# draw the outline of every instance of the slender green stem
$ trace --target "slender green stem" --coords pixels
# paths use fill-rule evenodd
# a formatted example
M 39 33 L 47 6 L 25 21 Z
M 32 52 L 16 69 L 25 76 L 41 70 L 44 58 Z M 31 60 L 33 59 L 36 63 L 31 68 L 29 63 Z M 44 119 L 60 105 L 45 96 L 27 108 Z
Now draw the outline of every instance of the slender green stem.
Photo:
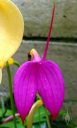
M 27 126 L 27 128 L 32 128 L 33 117 L 37 109 L 43 105 L 43 104 L 42 100 L 39 100 L 35 102 L 32 107 L 28 115 Z
M 7 71 L 9 84 L 9 88 L 10 96 L 11 104 L 12 112 L 14 119 L 14 127 L 17 128 L 16 123 L 15 114 L 15 110 L 13 97 L 12 86 L 12 80 L 10 68 L 9 64 L 7 62 L 6 68 L 7 66 Z
M 14 61 L 14 65 L 17 65 L 15 66 L 20 67 L 20 65 L 18 61 Z
M 51 124 L 50 123 L 48 115 L 47 110 L 44 108 L 45 109 L 45 116 L 46 116 L 47 124 L 48 125 L 48 128 L 51 128 Z M 40 99 L 41 100 L 41 98 L 39 94 L 37 94 L 37 99 Z M 40 119 L 40 115 L 39 115 L 39 119 Z M 39 114 L 41 114 L 39 113 Z M 41 123 L 39 122 L 39 123 Z M 39 125 L 40 126 L 40 125 Z
M 48 115 L 47 110 L 45 108 L 45 113 L 47 122 L 48 128 L 51 128 L 51 126 Z
M 41 120 L 40 115 L 40 108 L 38 109 L 39 117 L 39 128 L 41 128 L 41 125 L 40 118 Z

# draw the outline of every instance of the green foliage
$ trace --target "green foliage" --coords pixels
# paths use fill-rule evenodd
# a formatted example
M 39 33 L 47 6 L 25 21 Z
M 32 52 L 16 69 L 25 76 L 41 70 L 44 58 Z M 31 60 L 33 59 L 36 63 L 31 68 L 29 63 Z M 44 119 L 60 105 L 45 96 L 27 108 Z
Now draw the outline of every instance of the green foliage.
M 51 128 L 77 128 L 77 125 L 72 122 L 74 121 L 71 120 L 67 123 L 64 118 L 65 117 L 67 113 L 63 110 L 62 110 L 59 115 L 57 119 L 55 119 L 57 120 L 51 123 L 51 117 L 49 113 L 50 112 L 47 112 L 50 120 L 51 126 L 52 124 Z M 48 128 L 45 114 L 45 110 L 44 106 L 43 106 L 39 108 L 36 112 L 34 116 L 33 123 L 33 128 Z M 11 121 L 5 124 L 1 125 L 0 124 L 0 128 L 14 128 L 14 126 L 13 121 Z M 26 128 L 26 124 L 27 122 L 26 120 L 24 126 L 22 126 L 22 123 L 20 118 L 18 117 L 16 118 L 17 128 Z M 6 114 L 4 119 L 9 116 L 13 114 L 12 113 L 11 110 L 7 110 Z M 2 120 L 2 118 L 0 118 L 0 123 Z M 0 116 L 2 112 L 1 113 L 1 108 L 0 111 Z M 39 115 L 40 113 L 40 117 Z

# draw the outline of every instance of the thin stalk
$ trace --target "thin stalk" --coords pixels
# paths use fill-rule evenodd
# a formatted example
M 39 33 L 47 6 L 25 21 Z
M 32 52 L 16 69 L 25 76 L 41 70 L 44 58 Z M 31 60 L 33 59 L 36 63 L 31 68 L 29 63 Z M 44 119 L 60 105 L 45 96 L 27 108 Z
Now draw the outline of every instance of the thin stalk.
M 2 116 L 4 114 L 5 110 L 4 101 L 2 96 L 1 95 L 1 100 L 2 112 Z
M 14 61 L 14 65 L 17 65 L 15 66 L 20 67 L 20 65 L 18 61 Z
M 41 120 L 40 115 L 40 108 L 38 109 L 39 117 L 39 128 L 41 128 L 41 127 L 40 118 Z
M 40 108 L 38 109 L 39 117 L 39 128 L 41 128 L 41 127 L 40 118 L 41 120 L 40 113 Z M 38 99 L 41 100 L 41 98 L 39 94 L 38 93 L 36 99 L 38 102 Z
M 52 15 L 50 25 L 49 29 L 48 36 L 45 47 L 43 57 L 42 59 L 45 59 L 48 51 L 49 41 L 50 43 L 50 38 L 52 30 L 53 23 L 54 19 L 55 7 L 55 1 L 57 0 L 54 0 L 54 5 L 52 11 Z
M 14 119 L 14 128 L 17 128 L 16 124 L 15 113 L 14 102 L 13 98 L 12 85 L 12 78 L 9 64 L 7 63 L 6 67 L 7 69 L 8 78 L 9 84 L 9 88 L 10 98 L 11 104 L 12 112 Z
M 39 100 L 35 102 L 32 107 L 29 113 L 27 123 L 27 128 L 32 128 L 33 118 L 35 113 L 37 109 L 43 105 L 43 104 L 42 100 Z
M 6 119 L 2 120 L 1 125 L 0 123 L 0 127 L 2 124 L 5 124 L 13 120 L 15 118 L 12 116 L 7 117 Z M 17 113 L 16 112 L 15 117 L 20 117 L 20 115 L 21 114 Z
M 48 128 L 51 128 L 51 126 L 48 115 L 46 108 L 45 110 L 45 114 L 47 122 Z
M 51 128 L 51 126 L 48 115 L 46 108 L 45 110 L 45 114 L 47 122 L 48 128 Z M 41 100 L 41 98 L 39 94 L 37 94 L 37 99 Z M 40 118 L 40 117 L 39 116 L 39 118 Z

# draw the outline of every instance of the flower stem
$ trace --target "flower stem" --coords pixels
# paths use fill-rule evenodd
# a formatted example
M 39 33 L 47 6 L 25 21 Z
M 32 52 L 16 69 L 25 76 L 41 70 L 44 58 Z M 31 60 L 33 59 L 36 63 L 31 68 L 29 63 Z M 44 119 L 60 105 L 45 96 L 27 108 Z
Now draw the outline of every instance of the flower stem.
M 14 61 L 14 65 L 17 65 L 15 66 L 20 67 L 20 65 L 18 61 Z
M 39 116 L 38 114 L 39 118 L 39 128 L 41 128 L 40 118 L 41 120 L 40 115 L 40 109 L 38 109 L 38 112 Z
M 13 98 L 12 85 L 12 80 L 10 68 L 9 64 L 7 62 L 6 68 L 7 66 L 7 71 L 9 84 L 9 88 L 10 96 L 11 104 L 12 112 L 14 119 L 14 128 L 17 128 L 16 124 L 15 113 L 14 102 Z
M 48 127 L 49 128 L 51 128 L 51 126 L 48 115 L 46 108 L 44 108 L 45 110 L 45 114 Z M 41 98 L 39 94 L 37 94 L 37 99 L 41 100 Z M 39 114 L 40 114 L 40 113 L 39 112 Z
M 3 120 L 2 121 L 0 125 L 5 124 L 13 120 L 14 118 L 12 115 Z M 20 115 L 21 114 L 17 113 L 16 112 L 15 117 L 20 117 Z
M 32 107 L 29 113 L 28 117 L 27 128 L 32 128 L 33 117 L 36 111 L 39 107 L 43 105 L 43 104 L 42 100 L 39 100 L 35 102 Z
M 45 108 L 45 113 L 47 122 L 48 128 L 51 128 L 51 126 L 48 115 L 47 110 Z

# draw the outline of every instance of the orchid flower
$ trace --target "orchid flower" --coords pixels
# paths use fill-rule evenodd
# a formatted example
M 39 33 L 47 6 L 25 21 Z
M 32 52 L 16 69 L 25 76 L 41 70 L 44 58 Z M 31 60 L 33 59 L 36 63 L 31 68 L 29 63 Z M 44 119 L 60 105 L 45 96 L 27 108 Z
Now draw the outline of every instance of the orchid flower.
M 49 32 L 48 33 L 48 37 L 45 48 L 44 53 L 42 59 L 34 48 L 30 52 L 31 57 L 31 61 L 28 61 L 22 64 L 17 71 L 15 75 L 14 82 L 14 96 L 17 109 L 20 114 L 23 124 L 24 122 L 24 121 L 30 110 L 33 104 L 37 93 L 40 95 L 45 106 L 49 111 L 51 114 L 53 120 L 55 120 L 62 106 L 64 98 L 64 79 L 61 71 L 59 67 L 55 62 L 51 60 L 47 60 L 46 57 L 48 49 L 50 38 L 51 33 L 52 29 L 52 26 L 54 18 L 55 6 L 55 2 L 54 5 L 52 12 L 52 15 Z
M 23 37 L 24 25 L 23 18 L 19 10 L 14 3 L 10 0 L 0 0 L 0 81 L 2 77 L 2 69 L 6 64 L 6 63 L 11 56 L 16 52 L 19 47 L 21 43 L 22 37 Z

